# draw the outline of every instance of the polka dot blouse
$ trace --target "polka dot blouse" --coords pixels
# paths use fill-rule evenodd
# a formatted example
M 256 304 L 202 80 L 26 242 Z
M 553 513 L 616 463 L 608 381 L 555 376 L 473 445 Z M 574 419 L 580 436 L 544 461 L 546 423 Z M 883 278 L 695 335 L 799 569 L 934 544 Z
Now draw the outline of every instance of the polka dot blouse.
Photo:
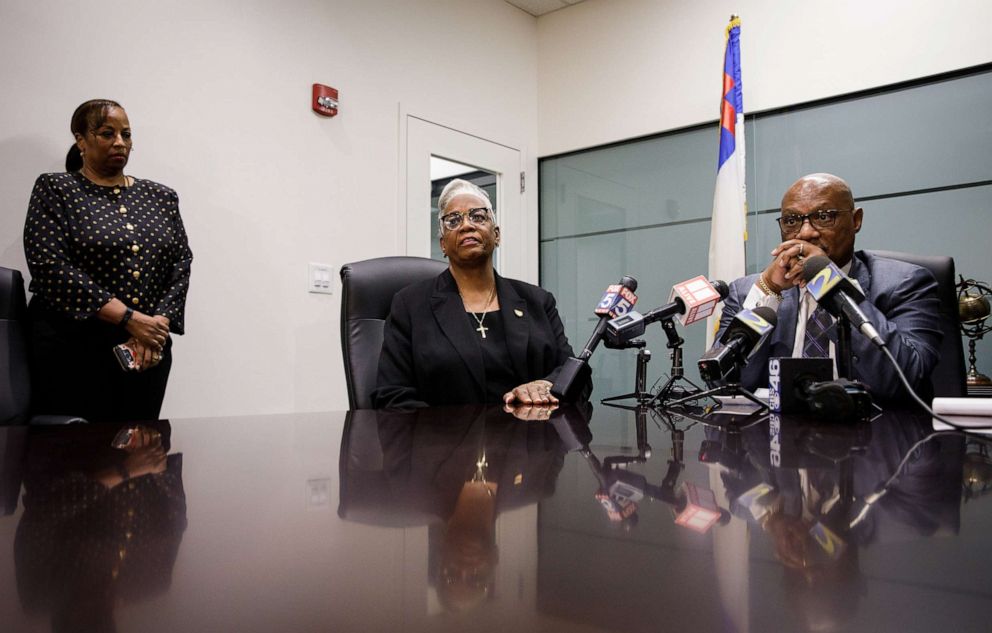
M 177 334 L 184 333 L 184 313 L 192 256 L 179 212 L 177 194 L 172 189 L 152 181 L 135 178 L 131 187 L 102 186 L 93 183 L 77 172 L 44 174 L 37 179 L 31 196 L 24 232 L 24 247 L 31 276 L 30 289 L 46 308 L 77 320 L 92 318 L 105 303 L 116 297 L 128 306 L 148 315 L 160 314 L 170 319 L 170 329 Z

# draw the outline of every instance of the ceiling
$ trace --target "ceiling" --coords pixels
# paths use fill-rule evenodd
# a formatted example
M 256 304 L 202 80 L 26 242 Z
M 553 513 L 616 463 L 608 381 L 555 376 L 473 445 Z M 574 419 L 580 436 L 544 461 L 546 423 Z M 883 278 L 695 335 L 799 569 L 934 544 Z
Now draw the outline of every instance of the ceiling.
M 564 8 L 571 5 L 580 3 L 585 0 L 504 0 L 508 3 L 536 17 Z

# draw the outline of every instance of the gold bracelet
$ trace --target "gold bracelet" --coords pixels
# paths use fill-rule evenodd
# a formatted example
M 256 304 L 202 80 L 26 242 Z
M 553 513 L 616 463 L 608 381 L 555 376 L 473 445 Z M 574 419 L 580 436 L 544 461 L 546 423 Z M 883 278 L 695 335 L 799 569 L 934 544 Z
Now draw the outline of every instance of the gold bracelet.
M 761 291 L 767 295 L 775 297 L 780 300 L 784 299 L 781 293 L 772 291 L 770 287 L 764 278 L 763 273 L 761 273 L 756 283 Z

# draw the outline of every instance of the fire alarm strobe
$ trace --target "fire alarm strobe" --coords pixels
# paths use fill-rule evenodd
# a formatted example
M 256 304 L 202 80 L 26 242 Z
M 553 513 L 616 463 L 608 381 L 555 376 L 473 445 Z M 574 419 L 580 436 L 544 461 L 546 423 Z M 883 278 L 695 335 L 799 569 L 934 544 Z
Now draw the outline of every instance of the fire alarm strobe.
M 338 114 L 338 93 L 337 89 L 324 85 L 314 83 L 312 90 L 312 107 L 313 111 L 322 116 L 332 117 Z

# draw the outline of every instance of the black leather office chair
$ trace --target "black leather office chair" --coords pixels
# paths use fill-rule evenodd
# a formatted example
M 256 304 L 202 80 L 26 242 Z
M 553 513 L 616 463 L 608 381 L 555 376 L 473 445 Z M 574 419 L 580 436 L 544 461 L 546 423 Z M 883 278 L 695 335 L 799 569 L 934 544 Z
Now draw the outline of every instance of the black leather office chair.
M 82 418 L 60 415 L 32 415 L 30 408 L 31 392 L 27 348 L 27 313 L 23 277 L 19 271 L 0 267 L 0 426 L 22 424 L 43 425 L 85 422 Z
M 931 270 L 937 282 L 940 307 L 940 314 L 944 337 L 939 351 L 940 355 L 938 362 L 931 376 L 935 397 L 966 397 L 966 369 L 958 317 L 958 306 L 954 260 L 947 256 L 937 256 L 919 255 L 901 252 L 873 250 L 869 252 L 876 256 L 907 262 Z
M 341 340 L 350 409 L 368 409 L 372 407 L 371 392 L 375 387 L 380 353 L 382 348 L 384 323 L 389 314 L 391 302 L 396 292 L 412 283 L 437 276 L 448 266 L 444 262 L 418 257 L 394 256 L 361 261 L 343 265 L 340 272 L 342 283 L 341 320 Z
M 26 424 L 29 416 L 30 390 L 25 326 L 26 308 L 23 277 L 19 271 L 0 267 L 0 425 Z

